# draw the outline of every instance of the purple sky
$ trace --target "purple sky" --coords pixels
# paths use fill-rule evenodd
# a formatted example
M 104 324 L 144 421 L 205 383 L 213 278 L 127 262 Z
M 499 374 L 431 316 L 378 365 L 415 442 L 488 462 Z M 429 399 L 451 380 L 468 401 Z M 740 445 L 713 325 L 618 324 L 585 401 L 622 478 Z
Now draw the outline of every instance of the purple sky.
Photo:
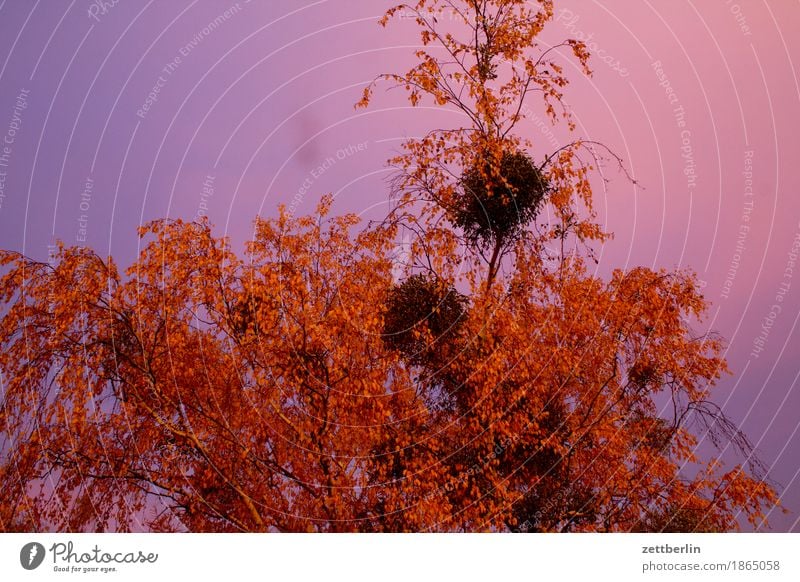
M 304 214 L 328 191 L 337 194 L 336 210 L 381 216 L 388 200 L 385 160 L 397 150 L 402 140 L 438 126 L 462 123 L 454 112 L 408 108 L 399 91 L 378 94 L 369 110 L 352 109 L 364 84 L 379 73 L 406 69 L 418 37 L 408 21 L 381 30 L 375 20 L 390 3 L 382 0 L 132 1 L 57 0 L 0 0 L 0 246 L 45 259 L 55 238 L 70 244 L 87 244 L 127 265 L 137 253 L 136 225 L 163 216 L 192 218 L 205 211 L 218 229 L 239 244 L 247 238 L 255 214 L 272 215 L 281 202 Z M 643 188 L 635 188 L 610 165 L 606 190 L 599 181 L 595 200 L 603 221 L 617 236 L 601 250 L 599 273 L 637 265 L 693 268 L 704 283 L 712 306 L 706 324 L 729 340 L 727 356 L 734 374 L 720 385 L 716 399 L 756 444 L 792 513 L 771 515 L 775 531 L 800 531 L 800 374 L 800 262 L 790 265 L 792 247 L 800 254 L 800 139 L 800 86 L 798 82 L 800 3 L 796 0 L 641 0 L 566 0 L 556 3 L 557 16 L 542 39 L 552 44 L 568 37 L 586 40 L 596 55 L 590 80 L 565 58 L 574 82 L 565 94 L 578 122 L 577 136 L 604 142 L 621 155 Z M 554 129 L 533 120 L 523 127 L 542 155 L 571 140 L 560 126 Z M 539 104 L 531 100 L 531 112 L 540 114 Z

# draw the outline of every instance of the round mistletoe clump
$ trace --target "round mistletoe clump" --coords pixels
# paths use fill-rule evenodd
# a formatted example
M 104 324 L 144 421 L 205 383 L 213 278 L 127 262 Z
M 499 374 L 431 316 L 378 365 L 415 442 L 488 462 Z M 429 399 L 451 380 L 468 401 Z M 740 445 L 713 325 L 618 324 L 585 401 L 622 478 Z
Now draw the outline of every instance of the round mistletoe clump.
M 455 335 L 466 313 L 467 299 L 452 286 L 430 276 L 417 274 L 394 286 L 389 292 L 384 308 L 384 321 L 383 338 L 388 347 L 397 350 L 414 364 L 421 364 L 430 359 L 433 347 L 429 342 L 432 337 L 433 342 L 445 341 Z
M 461 228 L 471 243 L 486 246 L 514 239 L 536 215 L 549 187 L 547 181 L 533 162 L 524 152 L 504 152 L 497 168 L 493 168 L 490 162 L 484 161 L 467 169 L 461 178 L 461 191 L 452 214 L 454 224 Z

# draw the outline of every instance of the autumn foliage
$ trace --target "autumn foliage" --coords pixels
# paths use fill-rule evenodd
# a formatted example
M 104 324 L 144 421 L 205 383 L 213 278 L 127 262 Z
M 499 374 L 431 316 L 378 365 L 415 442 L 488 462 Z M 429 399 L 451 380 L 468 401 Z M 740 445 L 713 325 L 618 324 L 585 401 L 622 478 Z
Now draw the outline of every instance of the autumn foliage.
M 0 466 L 1 530 L 292 531 L 728 531 L 744 521 L 761 527 L 765 510 L 776 505 L 776 493 L 752 462 L 730 468 L 696 456 L 699 430 L 731 440 L 749 455 L 746 440 L 712 403 L 711 389 L 726 369 L 719 337 L 695 331 L 707 306 L 691 273 L 632 268 L 602 279 L 586 267 L 591 248 L 609 238 L 594 221 L 590 180 L 600 146 L 578 140 L 552 153 L 518 135 L 526 98 L 539 94 L 554 123 L 563 116 L 563 47 L 586 69 L 589 55 L 577 40 L 544 51 L 536 38 L 554 13 L 549 0 L 422 0 L 390 10 L 384 24 L 401 9 L 419 25 L 424 46 L 412 71 L 383 78 L 407 89 L 412 106 L 425 100 L 466 113 L 471 127 L 434 130 L 395 158 L 395 206 L 382 224 L 362 226 L 354 216 L 330 216 L 331 197 L 323 198 L 314 216 L 257 219 L 253 238 L 239 255 L 205 223 L 160 220 L 139 229 L 146 246 L 125 273 L 87 248 L 60 248 L 56 262 L 43 264 L 11 252 L 2 253 Z M 399 280 L 394 242 L 401 233 L 414 234 Z M 368 105 L 375 87 L 369 86 L 360 105 Z

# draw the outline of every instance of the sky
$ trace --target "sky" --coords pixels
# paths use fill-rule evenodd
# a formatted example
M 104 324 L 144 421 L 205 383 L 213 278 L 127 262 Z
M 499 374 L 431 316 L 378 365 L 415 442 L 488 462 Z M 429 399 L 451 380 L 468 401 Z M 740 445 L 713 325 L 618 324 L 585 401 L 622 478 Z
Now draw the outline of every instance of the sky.
M 219 235 L 228 235 L 238 249 L 249 237 L 255 215 L 274 216 L 280 203 L 299 215 L 311 211 L 324 193 L 335 194 L 334 211 L 379 217 L 388 209 L 387 159 L 399 151 L 402 141 L 434 128 L 461 123 L 458 113 L 428 106 L 410 108 L 400 91 L 379 88 L 370 109 L 353 109 L 365 85 L 381 73 L 403 71 L 411 66 L 418 39 L 412 22 L 403 19 L 383 30 L 376 21 L 392 3 L 381 0 L 172 0 L 168 2 L 116 0 L 0 0 L 0 246 L 46 260 L 55 241 L 90 246 L 127 266 L 139 251 L 135 226 L 160 217 L 209 218 Z M 578 137 L 603 142 L 623 158 L 636 186 L 609 163 L 596 183 L 595 202 L 602 224 L 616 236 L 599 251 L 598 275 L 638 266 L 695 271 L 712 306 L 702 327 L 722 334 L 731 371 L 716 389 L 716 401 L 747 434 L 778 485 L 788 513 L 769 515 L 774 531 L 800 531 L 800 226 L 800 139 L 800 82 L 799 0 L 556 0 L 556 15 L 541 38 L 543 48 L 569 38 L 584 40 L 591 50 L 593 75 L 587 78 L 566 54 L 563 63 L 572 80 L 564 95 L 578 125 L 574 134 L 548 123 L 535 99 L 520 132 L 534 142 L 533 156 L 539 158 Z

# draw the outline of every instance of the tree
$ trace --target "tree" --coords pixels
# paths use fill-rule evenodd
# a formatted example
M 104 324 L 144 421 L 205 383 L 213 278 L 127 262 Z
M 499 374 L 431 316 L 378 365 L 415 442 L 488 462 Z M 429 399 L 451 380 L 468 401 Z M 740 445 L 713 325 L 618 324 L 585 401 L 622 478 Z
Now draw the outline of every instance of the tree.
M 727 469 L 695 457 L 697 422 L 739 445 L 751 460 L 748 442 L 712 403 L 711 389 L 726 369 L 719 337 L 693 332 L 707 306 L 691 273 L 636 269 L 615 272 L 607 282 L 587 272 L 586 255 L 608 236 L 592 220 L 590 175 L 601 146 L 578 140 L 556 152 L 532 154 L 536 146 L 515 134 L 527 94 L 538 92 L 555 122 L 565 83 L 556 48 L 541 49 L 535 40 L 554 12 L 548 0 L 422 0 L 388 12 L 410 11 L 420 26 L 423 44 L 440 50 L 418 52 L 419 64 L 406 74 L 386 76 L 407 88 L 412 106 L 427 96 L 443 107 L 456 107 L 470 119 L 470 127 L 433 131 L 396 158 L 396 205 L 384 222 L 357 231 L 354 216 L 330 217 L 330 197 L 324 197 L 314 216 L 292 218 L 282 207 L 276 219 L 257 219 L 254 237 L 240 257 L 204 223 L 159 220 L 139 230 L 148 242 L 135 263 L 121 276 L 112 260 L 86 249 L 61 247 L 53 265 L 4 251 L 0 329 L 2 385 L 0 483 L 6 493 L 0 506 L 0 529 L 9 530 L 299 531 L 722 531 L 738 528 L 741 515 L 757 526 L 778 498 L 755 462 Z M 393 280 L 392 242 L 402 228 L 416 234 L 403 281 Z M 581 42 L 564 42 L 584 68 L 589 56 Z

